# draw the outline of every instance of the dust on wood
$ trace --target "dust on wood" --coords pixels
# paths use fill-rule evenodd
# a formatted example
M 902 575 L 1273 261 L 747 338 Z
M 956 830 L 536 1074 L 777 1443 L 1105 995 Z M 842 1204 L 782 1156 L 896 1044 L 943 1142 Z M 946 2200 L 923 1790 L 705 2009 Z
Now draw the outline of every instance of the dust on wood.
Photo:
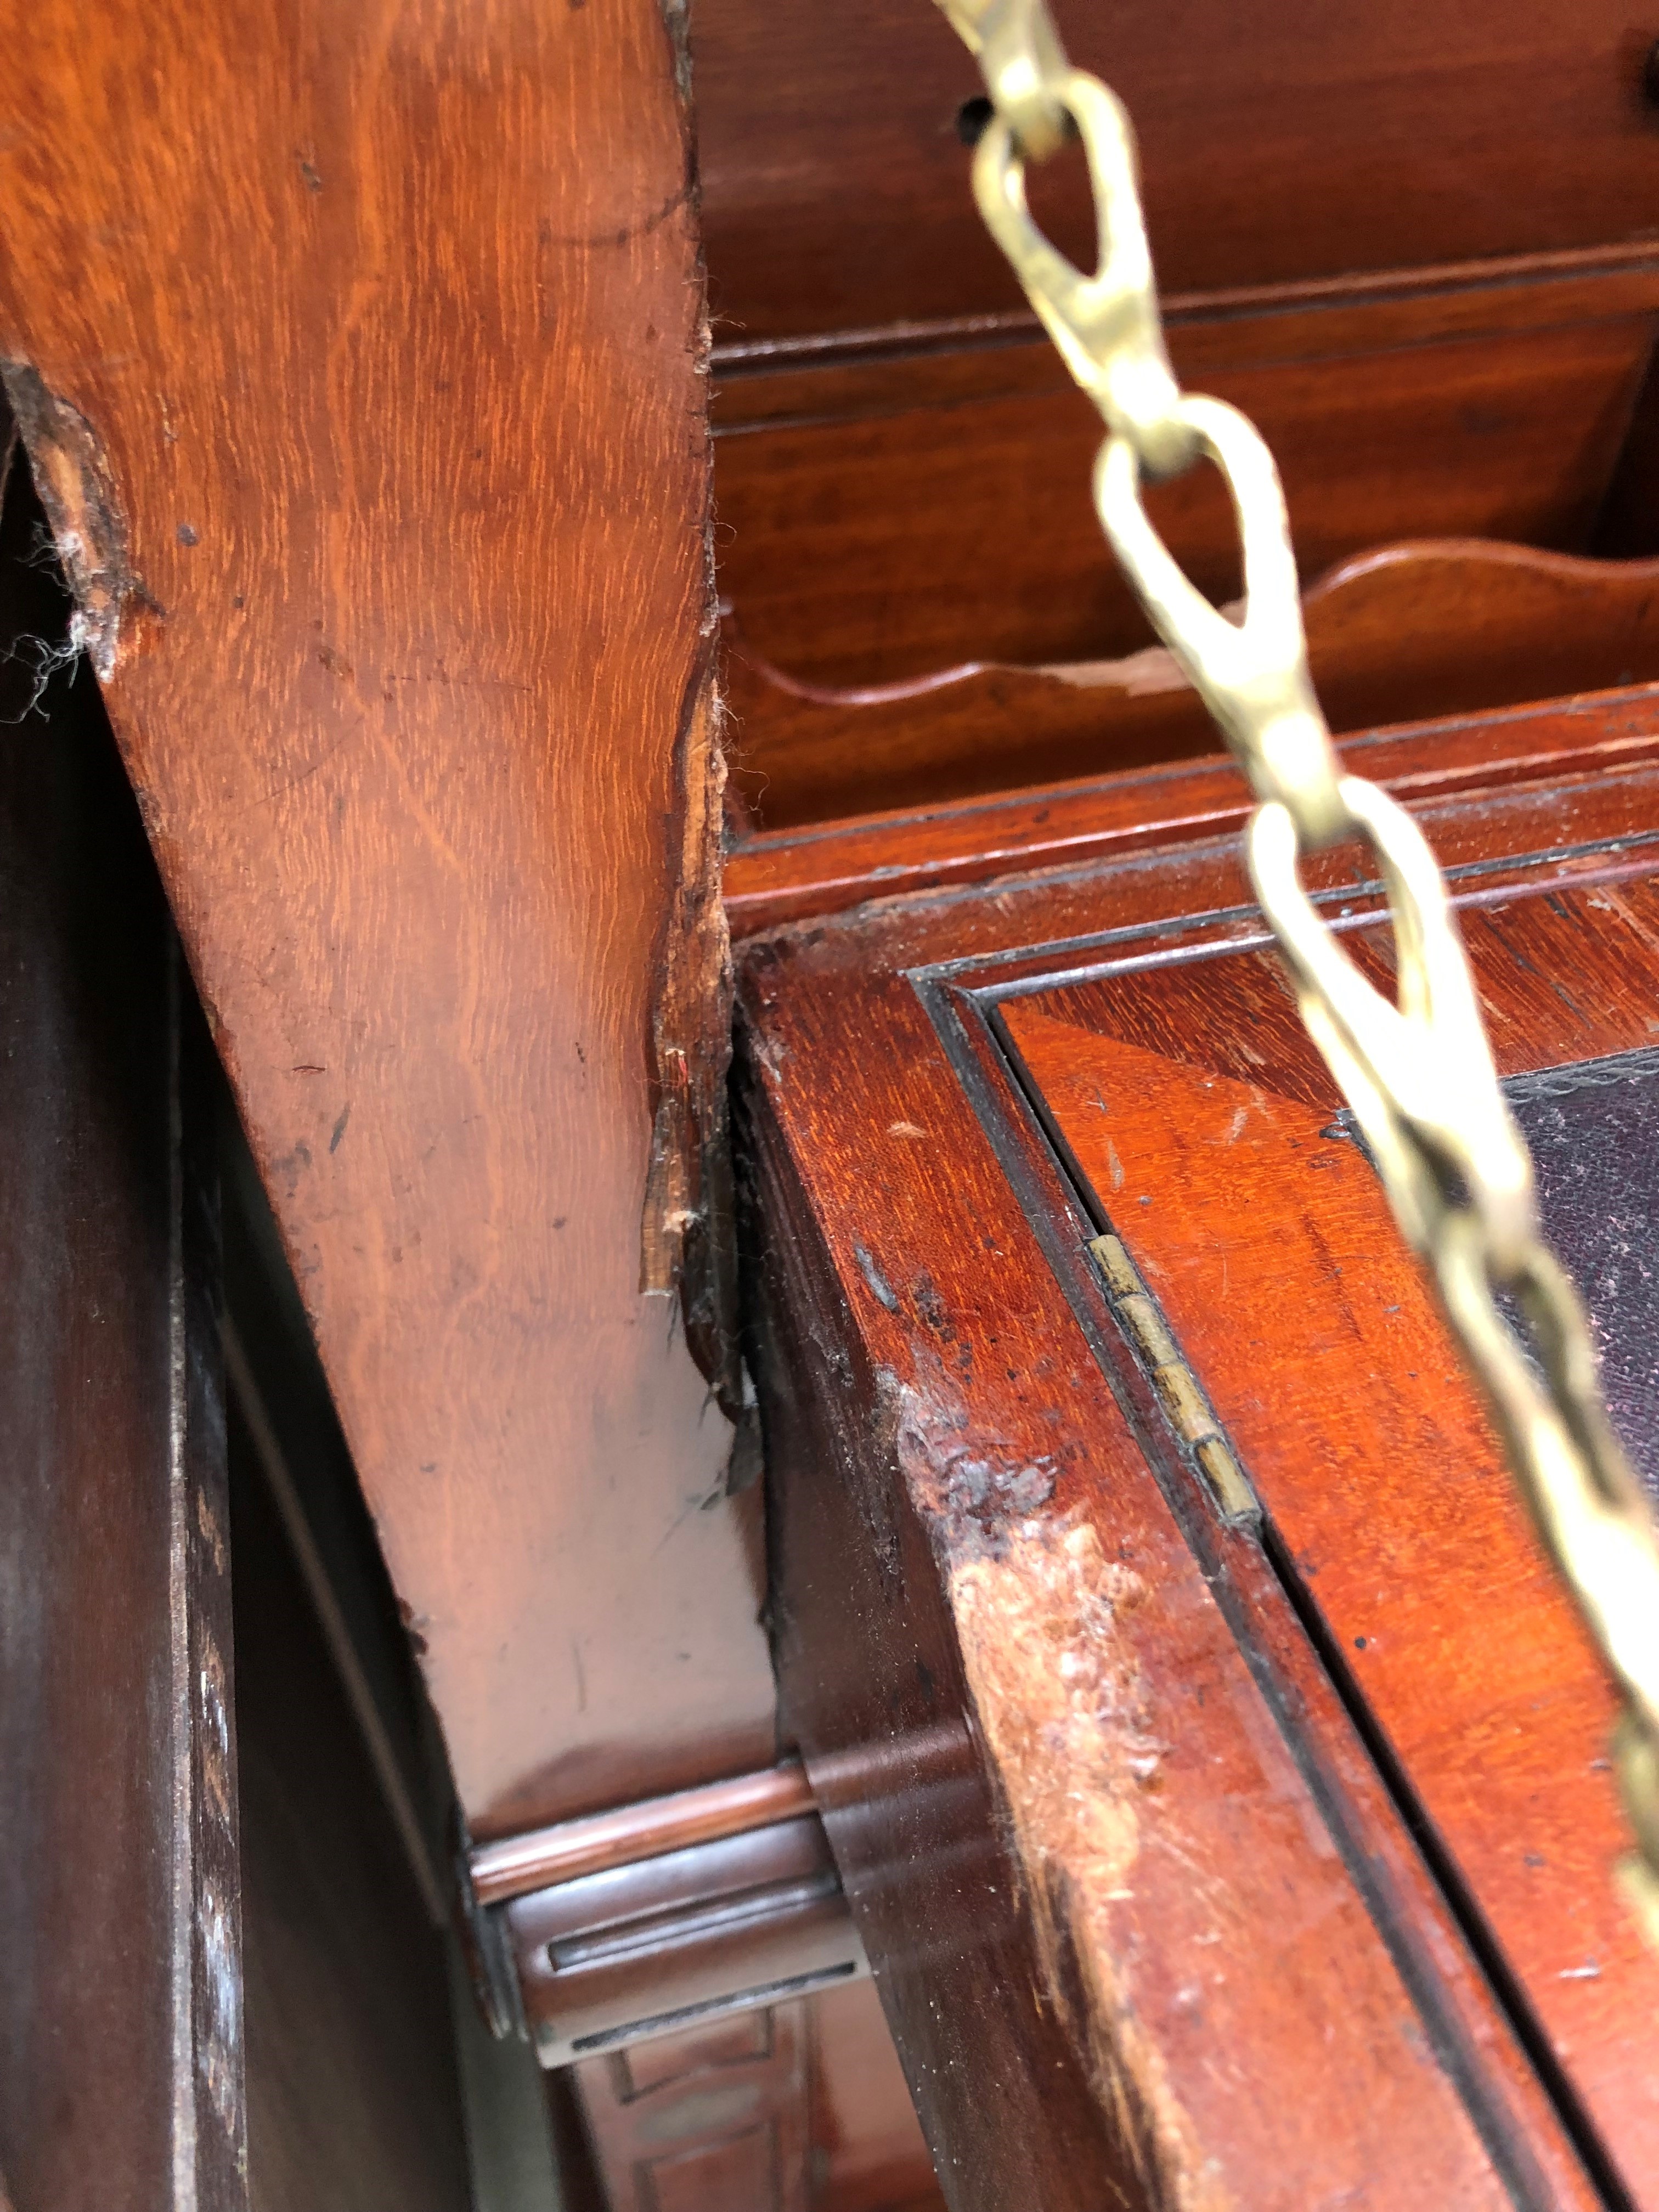
M 88 419 L 69 402 L 51 391 L 32 363 L 15 360 L 0 362 L 0 374 L 34 477 L 37 489 L 74 602 L 70 633 L 70 647 L 86 653 L 100 682 L 114 675 L 122 648 L 124 620 L 131 605 L 151 613 L 157 611 L 131 564 L 127 529 L 101 440 Z
M 737 1352 L 735 1240 L 726 1096 L 733 985 L 728 931 L 720 890 L 720 842 L 726 767 L 718 737 L 719 703 L 706 669 L 694 683 L 676 748 L 677 874 L 661 931 L 651 1030 L 655 1109 L 641 1237 L 641 1289 L 652 1292 L 679 1291 L 690 1348 L 724 1410 L 735 1420 L 743 1410 Z
M 1113 1907 L 1131 1892 L 1142 1832 L 1164 1753 L 1136 1647 L 1134 1618 L 1148 1591 L 1134 1569 L 1106 1558 L 1093 1525 L 1053 1509 L 1054 1470 L 975 1432 L 940 1369 L 923 1388 L 906 1386 L 896 1411 L 896 1455 L 908 1492 L 945 1572 L 966 1681 L 1010 1824 L 1015 1863 L 1026 1888 L 1046 1997 L 1083 2044 L 1091 2074 L 1150 2203 L 1166 2212 L 1222 2212 L 1231 2199 L 1218 2175 L 1206 2171 L 1194 2127 L 1170 2083 L 1162 2051 L 1139 2017 L 1128 1970 L 1115 1939 Z

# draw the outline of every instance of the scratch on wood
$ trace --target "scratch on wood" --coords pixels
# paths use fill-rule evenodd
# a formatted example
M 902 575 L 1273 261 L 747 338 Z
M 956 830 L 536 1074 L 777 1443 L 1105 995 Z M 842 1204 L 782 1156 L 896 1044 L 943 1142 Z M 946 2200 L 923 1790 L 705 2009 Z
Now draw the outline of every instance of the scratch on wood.
M 854 1243 L 853 1249 L 854 1257 L 861 1275 L 871 1293 L 888 1312 L 896 1313 L 900 1310 L 898 1298 L 872 1256 L 864 1246 Z
M 1141 2024 L 1115 1917 L 1133 1881 L 1133 1871 L 1165 1753 L 1135 1648 L 1133 1618 L 1148 1593 L 1139 1573 L 1104 1556 L 1093 1525 L 1052 1510 L 1053 1471 L 969 1431 L 965 1411 L 940 1374 L 902 1392 L 896 1433 L 900 1472 L 946 1573 L 965 1675 L 982 1738 L 1006 1808 L 1017 1863 L 1026 1886 L 1045 1993 L 1054 2012 L 1081 2040 L 1094 2081 L 1151 2204 L 1163 2212 L 1223 2212 L 1230 2199 L 1221 2179 L 1207 2168 L 1156 2042 Z
M 544 224 L 539 242 L 545 246 L 591 250 L 605 247 L 619 248 L 648 236 L 687 204 L 690 197 L 690 187 L 682 185 L 645 214 L 620 225 L 614 223 L 591 233 L 562 234 Z
M 158 611 L 131 565 L 127 530 L 101 441 L 90 422 L 74 406 L 51 391 L 33 365 L 23 361 L 0 362 L 0 375 L 33 469 L 35 483 L 75 605 L 69 641 L 87 654 L 101 682 L 113 676 L 121 653 L 124 621 L 130 605 Z

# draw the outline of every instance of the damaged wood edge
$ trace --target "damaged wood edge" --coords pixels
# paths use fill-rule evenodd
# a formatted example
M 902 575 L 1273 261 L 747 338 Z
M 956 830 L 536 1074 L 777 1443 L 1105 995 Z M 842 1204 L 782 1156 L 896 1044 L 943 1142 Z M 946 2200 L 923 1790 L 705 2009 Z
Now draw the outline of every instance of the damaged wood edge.
M 1107 1558 L 1093 1523 L 1076 1514 L 1049 1511 L 1053 1480 L 971 1432 L 965 1408 L 941 1372 L 929 1382 L 900 1387 L 890 1394 L 892 1450 L 904 1491 L 926 1533 L 942 1577 L 975 1726 L 1009 1842 L 1009 1857 L 1030 1917 L 1043 1996 L 1081 2059 L 1111 2134 L 1148 2205 L 1167 2212 L 1222 2212 L 1229 2198 L 1206 2161 L 1193 2121 L 1171 2084 L 1163 2051 L 1139 2016 L 1113 1916 L 1130 1893 L 1144 1812 L 1167 1747 L 1158 1738 L 1129 1623 L 1149 1591 L 1134 1568 Z
M 769 1435 L 769 1543 L 774 1547 L 767 1623 L 779 1676 L 786 1740 L 800 1740 L 837 1856 L 839 1821 L 850 1814 L 857 1839 L 843 1875 L 933 2153 L 958 2166 L 950 2131 L 952 2025 L 915 1979 L 913 1946 L 960 1950 L 960 1933 L 940 1923 L 925 1884 L 914 1916 L 886 1871 L 894 1844 L 919 1869 L 941 1845 L 953 1856 L 964 1842 L 960 1802 L 945 1810 L 941 1778 L 921 1771 L 947 1727 L 953 1742 L 945 1771 L 963 1764 L 974 1775 L 973 1833 L 982 1826 L 998 1900 L 988 1914 L 1009 1920 L 1007 1967 L 987 1992 L 991 2048 L 1024 2054 L 1034 2014 L 1043 2088 L 1086 2119 L 1100 2201 L 1127 2204 L 1129 2162 L 1098 2094 L 1074 2007 L 1063 2012 L 1042 1981 L 1041 1939 L 1010 1808 L 965 1672 L 945 1561 L 945 1535 L 909 1493 L 901 1460 L 911 1459 L 921 1486 L 968 1550 L 998 1547 L 1002 1514 L 1034 1512 L 1052 1498 L 1054 1462 L 1044 1455 L 1025 1465 L 1005 1446 L 996 1456 L 1005 1481 L 979 1480 L 966 1406 L 936 1353 L 920 1346 L 923 1379 L 907 1383 L 856 1324 L 791 1149 L 758 1106 L 775 1073 L 752 1024 L 744 1025 L 734 1095 L 745 1252 L 756 1255 L 744 1283 L 750 1361 L 775 1431 Z M 809 1570 L 808 1598 L 875 1615 L 851 1714 L 824 1671 L 823 1650 L 798 1617 L 785 1551 L 803 1542 L 799 1508 L 807 1503 L 814 1534 L 795 1558 Z M 885 1745 L 874 1774 L 864 1765 L 872 1738 L 860 1711 L 866 1666 L 882 1689 L 875 1741 Z M 900 1832 L 876 1843 L 866 1823 L 875 1810 Z M 844 1537 L 818 1520 L 818 1506 L 845 1524 Z M 964 1948 L 971 1978 L 979 1943 L 970 1934 Z M 940 1651 L 917 1615 L 937 1626 Z
M 902 1375 L 854 1317 L 790 1147 L 754 1116 L 755 1101 L 776 1073 L 748 1028 L 738 1087 L 746 1202 L 763 1218 L 754 1347 L 769 1397 L 809 1424 L 839 1479 L 823 1486 L 853 1518 L 883 1606 L 899 1617 L 935 1607 L 959 1676 L 962 1722 L 992 1810 L 990 1838 L 1030 1970 L 1006 1991 L 1011 2007 L 1033 2007 L 1054 2064 L 1062 2064 L 1099 2129 L 1099 2164 L 1091 2168 L 1100 2203 L 1143 2203 L 1159 2212 L 1223 2212 L 1224 2202 L 1152 2029 L 1137 2012 L 1120 1914 L 1169 1748 L 1153 1734 L 1149 1689 L 1133 1640 L 1133 1619 L 1148 1592 L 1133 1565 L 1106 1559 L 1096 1528 L 1078 1512 L 1056 1510 L 1057 1455 L 1021 1449 L 980 1425 L 938 1349 L 912 1335 Z M 775 1582 L 769 1626 L 782 1677 L 795 1665 L 787 1591 Z M 856 1914 L 891 1909 L 850 1887 Z M 915 1539 L 929 1556 L 924 1576 L 905 1560 Z M 926 2067 L 912 2089 L 927 2103 Z
M 673 751 L 674 804 L 670 854 L 672 878 L 653 968 L 651 1038 L 652 1138 L 641 1228 L 641 1289 L 647 1294 L 678 1294 L 689 1347 L 722 1409 L 735 1421 L 743 1413 L 737 1326 L 736 1245 L 727 1094 L 734 988 L 729 933 L 721 893 L 726 763 L 720 737 L 722 711 L 714 682 L 712 571 L 710 568 L 696 665 L 687 685 Z
M 738 1349 L 735 1224 L 726 1083 L 731 1060 L 733 983 L 729 939 L 720 883 L 725 762 L 718 735 L 720 708 L 707 661 L 695 677 L 675 749 L 676 869 L 659 941 L 652 1019 L 653 1132 L 641 1232 L 641 1289 L 647 1293 L 679 1294 L 688 1345 L 723 1410 L 735 1420 L 743 1410 Z
M 738 1346 L 735 1205 L 727 1098 L 734 994 L 730 934 L 721 892 L 726 765 L 722 738 L 724 712 L 714 678 L 718 624 L 713 536 L 713 450 L 707 398 L 711 340 L 700 228 L 687 13 L 683 0 L 661 0 L 684 165 L 684 197 L 696 312 L 691 340 L 702 430 L 701 599 L 696 657 L 683 698 L 672 761 L 673 804 L 669 836 L 670 890 L 655 957 L 650 1034 L 652 1136 L 641 1226 L 641 1291 L 678 1297 L 689 1347 L 718 1403 L 741 1431 L 727 1486 L 737 1486 L 738 1465 L 752 1462 L 753 1421 L 746 1413 Z
M 690 150 L 691 143 L 692 64 L 690 40 L 690 0 L 659 0 L 659 5 L 669 40 L 673 63 L 674 84 L 682 121 L 682 128 Z
M 1131 1343 L 1180 1442 L 1186 1447 L 1224 1524 L 1233 1528 L 1260 1525 L 1262 1512 L 1256 1494 L 1235 1455 L 1195 1373 L 1182 1354 L 1120 1238 L 1107 1233 L 1091 1240 L 1087 1248 L 1104 1282 L 1111 1310 Z
M 161 612 L 132 566 L 128 529 L 102 441 L 85 415 L 49 388 L 33 364 L 15 359 L 0 362 L 0 375 L 74 604 L 67 643 L 70 656 L 84 652 L 101 683 L 113 677 L 122 653 L 130 610 L 157 616 Z

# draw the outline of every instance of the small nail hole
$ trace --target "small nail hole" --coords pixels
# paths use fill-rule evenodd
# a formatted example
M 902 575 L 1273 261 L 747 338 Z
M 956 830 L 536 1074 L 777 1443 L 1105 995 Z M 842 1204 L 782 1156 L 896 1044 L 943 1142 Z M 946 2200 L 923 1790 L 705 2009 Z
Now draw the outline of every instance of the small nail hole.
M 963 102 L 955 117 L 954 125 L 957 135 L 963 144 L 969 148 L 975 147 L 992 118 L 994 111 L 992 100 L 984 94 L 969 98 Z M 1654 67 L 1654 57 L 1650 56 L 1650 70 Z

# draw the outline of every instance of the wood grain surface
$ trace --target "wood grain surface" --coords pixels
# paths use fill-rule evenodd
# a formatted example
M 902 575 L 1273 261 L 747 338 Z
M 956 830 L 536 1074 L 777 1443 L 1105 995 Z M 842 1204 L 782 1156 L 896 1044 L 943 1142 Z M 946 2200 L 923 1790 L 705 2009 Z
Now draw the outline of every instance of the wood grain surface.
M 1240 951 L 1020 998 L 1004 1010 L 1008 1034 L 1102 1214 L 1121 1235 L 1258 1490 L 1282 1559 L 1377 1724 L 1634 2201 L 1659 2199 L 1659 2114 L 1644 2030 L 1659 2006 L 1659 1971 L 1613 1880 L 1628 1835 L 1607 1754 L 1616 1700 L 1505 1477 L 1501 1453 L 1421 1276 L 1392 1226 L 1380 1184 L 1358 1146 L 1325 1135 L 1342 1101 L 1304 1036 L 1271 956 Z M 1650 1046 L 1659 1025 L 1659 890 L 1650 878 L 1484 904 L 1466 915 L 1465 933 L 1502 1071 L 1511 1074 Z M 1376 981 L 1388 968 L 1370 930 L 1354 945 Z
M 811 2122 L 818 2212 L 944 2212 L 944 2204 L 874 1985 L 866 1979 L 816 1995 L 811 2001 Z
M 1430 0 L 1385 0 L 1362 12 L 1293 0 L 1268 12 L 1242 11 L 1224 0 L 1182 0 L 1179 8 L 1127 11 L 1091 0 L 1061 0 L 1054 12 L 1074 60 L 1104 75 L 1127 105 L 1138 134 L 1152 240 L 1166 291 L 1231 288 L 1652 238 L 1659 218 L 1659 141 L 1641 86 L 1650 39 L 1613 0 L 1581 0 L 1569 15 L 1541 0 L 1474 0 L 1453 17 Z M 815 333 L 1007 312 L 1023 303 L 971 208 L 956 113 L 983 88 L 976 67 L 940 16 L 899 0 L 854 0 L 830 13 L 805 0 L 701 0 L 693 28 L 708 250 L 720 336 L 751 345 Z M 1073 157 L 1034 180 L 1033 201 L 1074 252 L 1082 251 L 1083 167 Z
M 1297 2208 L 1348 2191 L 1366 2204 L 1617 2202 L 1620 2178 L 1428 1839 L 1348 1686 L 1255 1533 L 1220 1522 L 1115 1323 L 1085 1247 L 1091 1232 L 975 1006 L 1133 945 L 1152 956 L 1193 943 L 1195 916 L 1243 944 L 1255 927 L 1231 839 L 891 901 L 777 931 L 744 950 L 744 1091 L 763 1294 L 754 1328 L 774 1472 L 775 1623 L 785 1695 L 949 2198 L 957 2207 L 1069 2200 L 1079 2171 L 1133 2203 L 1228 2201 Z M 1659 777 L 1630 772 L 1427 799 L 1422 817 L 1448 863 L 1480 868 L 1487 905 L 1514 888 L 1594 902 L 1653 863 Z M 1364 885 L 1340 854 L 1313 872 L 1318 889 Z M 1256 1352 L 1251 1388 L 1270 1415 L 1273 1368 Z M 1041 2125 L 1019 2110 L 1032 2075 L 1047 2084 Z
M 210 1052 L 138 818 L 89 671 L 52 670 L 39 648 L 62 629 L 68 606 L 38 558 L 41 519 L 20 466 L 0 511 L 0 1119 L 8 1165 L 0 1189 L 0 1406 L 4 1407 L 5 1472 L 0 1485 L 0 2189 L 21 2212 L 127 2203 L 167 2212 L 233 2212 L 248 2203 L 231 1592 Z
M 691 1146 L 722 1098 L 723 939 L 709 872 L 717 821 L 705 694 L 708 596 L 702 306 L 674 49 L 652 0 L 529 12 L 499 0 L 168 11 L 124 0 L 92 20 L 13 10 L 14 64 L 0 97 L 0 349 L 94 660 L 446 1732 L 465 1808 L 480 1834 L 766 1762 L 773 1750 L 771 1681 L 758 1629 L 749 1510 L 721 1497 L 730 1431 L 677 1327 L 671 1273 L 682 1242 L 713 1242 Z

